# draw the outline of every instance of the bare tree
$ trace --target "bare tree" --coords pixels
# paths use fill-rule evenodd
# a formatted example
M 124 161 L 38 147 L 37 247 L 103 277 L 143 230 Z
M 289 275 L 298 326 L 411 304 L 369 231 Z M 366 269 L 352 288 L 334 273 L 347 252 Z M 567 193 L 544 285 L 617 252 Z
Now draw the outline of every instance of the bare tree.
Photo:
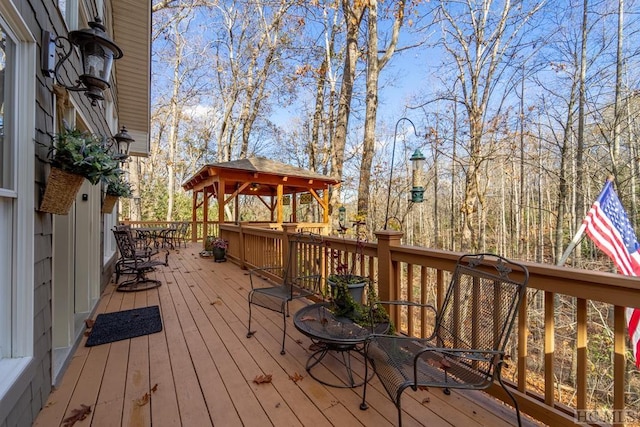
M 378 0 L 369 0 L 368 11 L 368 33 L 367 56 L 366 91 L 365 119 L 362 154 L 358 192 L 358 214 L 366 216 L 368 211 L 370 191 L 369 193 L 372 160 L 374 155 L 375 146 L 378 97 L 378 88 L 379 74 L 394 54 L 397 44 L 401 27 L 403 23 L 405 10 L 405 0 L 400 0 L 395 3 L 394 20 L 391 36 L 387 45 L 382 49 L 383 53 L 381 57 L 378 56 L 379 49 L 378 34 Z
M 479 184 L 481 170 L 486 159 L 483 154 L 482 147 L 487 114 L 498 82 L 508 78 L 507 73 L 513 72 L 509 67 L 521 45 L 524 30 L 534 15 L 541 9 L 543 2 L 517 2 L 513 3 L 509 0 L 495 4 L 490 0 L 479 2 L 468 0 L 464 2 L 441 1 L 436 15 L 442 25 L 443 35 L 442 44 L 455 65 L 461 85 L 462 97 L 461 101 L 466 111 L 469 129 L 468 134 L 468 163 L 466 168 L 465 195 L 461 211 L 463 218 L 463 243 L 467 248 L 476 249 L 479 243 L 478 236 L 479 210 L 484 202 L 484 195 Z

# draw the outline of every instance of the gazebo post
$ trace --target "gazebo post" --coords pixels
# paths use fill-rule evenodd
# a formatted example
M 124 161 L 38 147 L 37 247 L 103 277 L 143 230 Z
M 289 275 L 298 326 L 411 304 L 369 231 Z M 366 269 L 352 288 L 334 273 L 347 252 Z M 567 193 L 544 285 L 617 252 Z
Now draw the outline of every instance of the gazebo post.
M 292 202 L 291 200 L 292 214 L 292 221 L 293 223 L 297 223 L 297 192 L 293 192 L 291 196 Z
M 283 192 L 284 188 L 283 184 L 278 184 L 277 187 L 277 198 L 276 203 L 277 219 L 277 223 L 282 225 L 283 221 Z
M 328 188 L 325 188 L 323 192 L 323 202 L 324 206 L 323 207 L 323 223 L 327 224 L 329 221 L 329 193 Z
M 217 194 L 218 206 L 218 223 L 221 224 L 225 222 L 225 214 L 224 210 L 225 204 L 225 179 L 220 179 L 218 183 L 218 190 Z
M 209 210 L 208 212 L 209 204 L 209 193 L 207 189 L 209 187 L 205 186 L 203 189 L 203 231 L 202 229 L 203 237 L 203 245 L 205 244 L 207 235 L 208 233 L 208 216 Z
M 196 225 L 197 217 L 197 196 L 198 192 L 197 191 L 193 191 L 192 196 L 192 211 L 191 236 L 192 242 L 196 242 L 197 240 L 197 223 Z

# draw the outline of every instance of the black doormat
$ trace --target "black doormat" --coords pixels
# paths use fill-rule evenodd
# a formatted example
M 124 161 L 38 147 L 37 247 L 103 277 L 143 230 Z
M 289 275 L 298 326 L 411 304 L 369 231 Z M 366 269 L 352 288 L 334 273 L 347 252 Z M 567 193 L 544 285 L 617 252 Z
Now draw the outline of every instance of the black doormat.
M 158 305 L 154 306 L 98 315 L 95 321 L 86 343 L 87 347 L 113 342 L 159 332 L 162 330 L 162 322 Z

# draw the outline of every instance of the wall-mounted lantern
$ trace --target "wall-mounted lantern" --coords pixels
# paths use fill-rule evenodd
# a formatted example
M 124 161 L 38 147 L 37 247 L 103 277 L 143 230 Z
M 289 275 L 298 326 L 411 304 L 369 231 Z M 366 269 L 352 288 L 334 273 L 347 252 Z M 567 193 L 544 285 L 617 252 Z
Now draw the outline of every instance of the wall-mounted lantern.
M 426 157 L 425 157 L 418 147 L 414 152 L 410 158 L 410 160 L 412 163 L 412 180 L 411 201 L 414 203 L 422 203 L 424 199 L 424 186 L 423 169 Z
M 117 134 L 113 136 L 113 139 L 117 145 L 117 156 L 120 161 L 124 163 L 128 159 L 129 155 L 130 147 L 131 143 L 136 142 L 128 133 L 124 125 L 121 129 Z
M 121 58 L 123 54 L 122 50 L 109 38 L 99 17 L 95 17 L 95 21 L 88 22 L 90 27 L 69 32 L 68 37 L 61 36 L 57 37 L 49 31 L 43 31 L 42 38 L 42 71 L 45 76 L 53 77 L 69 91 L 83 91 L 91 101 L 92 105 L 97 105 L 97 101 L 104 99 L 102 92 L 111 86 L 109 82 L 113 60 Z M 61 65 L 69 58 L 73 51 L 73 46 L 78 47 L 81 57 L 83 70 L 73 86 L 61 83 L 59 72 Z M 59 59 L 56 64 L 56 48 L 60 48 L 63 52 L 58 54 Z

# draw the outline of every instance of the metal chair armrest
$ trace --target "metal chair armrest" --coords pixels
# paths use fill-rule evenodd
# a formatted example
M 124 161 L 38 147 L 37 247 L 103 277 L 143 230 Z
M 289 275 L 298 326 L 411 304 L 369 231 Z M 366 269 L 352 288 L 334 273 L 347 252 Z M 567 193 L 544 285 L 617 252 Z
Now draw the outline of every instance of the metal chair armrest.
M 264 266 L 266 267 L 262 267 L 249 270 L 249 274 L 251 289 L 256 289 L 261 287 L 263 286 L 254 286 L 253 279 L 254 275 L 262 277 L 264 277 L 258 273 L 263 272 L 267 272 L 281 270 L 279 271 L 284 271 L 284 267 L 280 266 Z

